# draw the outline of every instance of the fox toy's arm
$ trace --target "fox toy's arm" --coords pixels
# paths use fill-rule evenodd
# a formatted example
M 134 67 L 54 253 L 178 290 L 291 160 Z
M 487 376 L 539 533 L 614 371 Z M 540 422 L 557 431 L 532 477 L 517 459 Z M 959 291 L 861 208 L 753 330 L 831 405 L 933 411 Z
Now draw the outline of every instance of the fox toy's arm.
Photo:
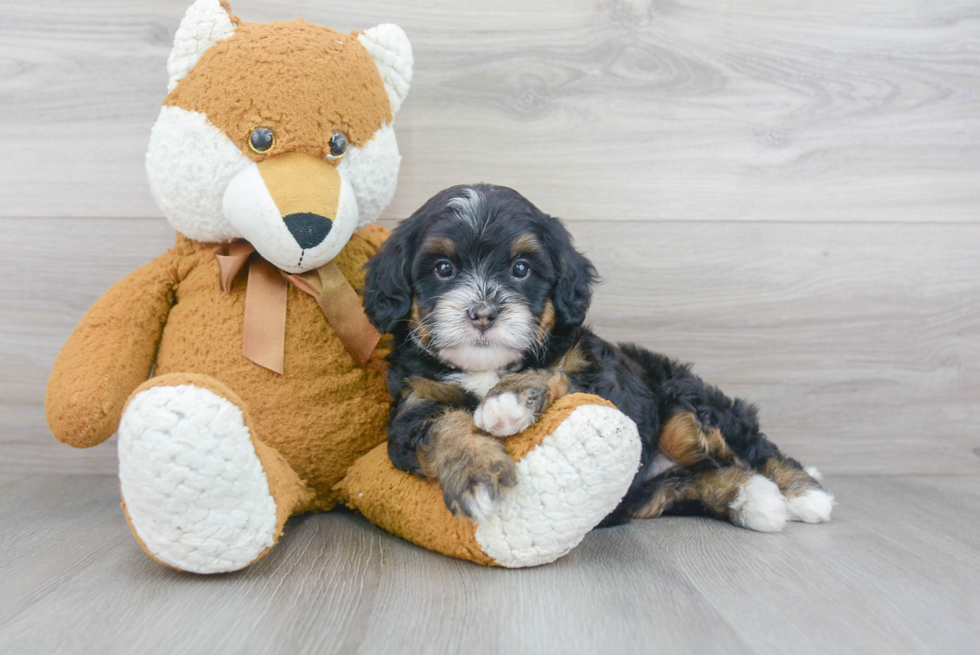
M 89 447 L 101 443 L 116 431 L 124 404 L 131 392 L 149 377 L 163 329 L 172 306 L 177 276 L 173 253 L 169 251 L 115 284 L 92 306 L 74 330 L 56 360 L 47 387 L 45 409 L 50 428 L 58 440 L 76 447 Z

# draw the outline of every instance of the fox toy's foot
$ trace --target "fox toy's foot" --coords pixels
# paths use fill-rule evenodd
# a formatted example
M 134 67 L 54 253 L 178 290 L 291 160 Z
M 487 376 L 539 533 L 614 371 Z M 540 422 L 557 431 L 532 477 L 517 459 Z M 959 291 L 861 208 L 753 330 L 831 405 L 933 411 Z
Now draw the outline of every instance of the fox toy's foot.
M 564 555 L 617 506 L 625 494 L 637 470 L 640 456 L 640 443 L 635 424 L 608 403 L 596 397 L 576 394 L 561 398 L 529 429 L 505 440 L 507 451 L 517 464 L 517 480 L 477 523 L 453 516 L 446 507 L 439 486 L 394 469 L 383 446 L 377 447 L 351 468 L 341 486 L 352 507 L 383 528 L 414 543 L 442 553 L 488 565 L 524 567 L 548 563 Z
M 614 509 L 626 493 L 639 465 L 640 443 L 635 424 L 619 411 L 611 407 L 596 404 L 579 406 L 517 461 L 518 483 L 476 527 L 475 534 L 485 553 L 501 566 L 512 567 L 533 566 L 550 562 L 567 553 L 591 530 Z M 523 444 L 516 439 L 514 445 L 508 444 L 508 451 L 518 455 L 536 440 L 530 440 Z
M 215 381 L 203 376 L 177 375 L 153 379 L 135 392 L 123 413 L 119 429 L 120 480 L 127 518 L 140 544 L 155 560 L 178 569 L 198 573 L 219 573 L 242 569 L 264 555 L 276 542 L 284 524 L 304 491 L 302 483 L 273 450 L 254 439 L 246 413 L 233 399 L 234 395 Z

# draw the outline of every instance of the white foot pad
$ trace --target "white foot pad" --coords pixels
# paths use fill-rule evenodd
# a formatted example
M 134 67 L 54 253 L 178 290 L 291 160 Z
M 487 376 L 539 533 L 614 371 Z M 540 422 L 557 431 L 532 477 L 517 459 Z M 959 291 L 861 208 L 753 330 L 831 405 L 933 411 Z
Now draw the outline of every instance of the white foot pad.
M 510 436 L 522 431 L 531 425 L 535 420 L 534 414 L 525 406 L 520 401 L 515 393 L 510 391 L 485 399 L 474 412 L 474 423 L 480 429 L 494 436 L 501 437 Z
M 832 494 L 820 489 L 811 489 L 798 496 L 787 499 L 787 503 L 790 520 L 800 521 L 810 523 L 817 523 L 830 521 L 834 498 Z
M 475 535 L 484 552 L 503 567 L 535 566 L 553 561 L 569 551 L 616 506 L 624 496 L 639 466 L 641 445 L 635 424 L 621 412 L 604 406 L 590 405 L 579 407 L 518 464 L 518 484 L 507 492 L 490 514 L 477 524 Z
M 754 474 L 740 489 L 738 495 L 729 507 L 733 510 L 733 522 L 743 527 L 762 532 L 777 532 L 783 529 L 787 521 L 788 513 L 786 501 L 776 484 L 762 475 Z
M 118 445 L 122 494 L 133 526 L 140 539 L 157 559 L 177 568 L 196 573 L 217 573 L 243 569 L 274 543 L 276 528 L 276 505 L 270 493 L 267 478 L 253 447 L 239 407 L 210 391 L 191 385 L 151 387 L 135 396 L 125 410 L 120 423 Z

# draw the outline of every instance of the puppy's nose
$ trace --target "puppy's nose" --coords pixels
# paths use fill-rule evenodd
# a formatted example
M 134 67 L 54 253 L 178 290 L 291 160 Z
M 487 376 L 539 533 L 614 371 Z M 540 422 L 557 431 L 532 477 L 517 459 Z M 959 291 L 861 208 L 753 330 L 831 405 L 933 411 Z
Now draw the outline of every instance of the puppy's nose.
M 481 303 L 471 307 L 468 311 L 468 315 L 472 323 L 481 330 L 485 330 L 490 327 L 498 316 L 498 312 L 497 308 L 487 303 Z
M 294 213 L 283 217 L 284 223 L 300 247 L 304 249 L 312 248 L 322 243 L 332 229 L 333 222 L 329 219 L 320 215 L 312 213 Z

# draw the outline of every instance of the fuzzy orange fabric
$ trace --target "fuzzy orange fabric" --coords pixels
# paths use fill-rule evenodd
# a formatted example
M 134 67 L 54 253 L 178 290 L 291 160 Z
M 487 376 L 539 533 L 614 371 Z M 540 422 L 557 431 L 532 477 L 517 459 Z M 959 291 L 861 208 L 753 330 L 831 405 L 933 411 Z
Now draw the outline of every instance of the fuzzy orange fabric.
M 362 147 L 384 123 L 390 124 L 393 118 L 382 79 L 373 61 L 355 33 L 345 34 L 298 19 L 294 21 L 240 25 L 233 35 L 210 48 L 190 72 L 167 97 L 164 104 L 203 113 L 254 161 L 290 152 L 299 152 L 323 160 L 330 151 L 329 142 L 334 129 L 344 133 L 351 144 Z M 247 141 L 252 130 L 258 127 L 271 128 L 276 136 L 275 146 L 260 156 L 249 149 Z M 273 62 L 279 65 L 251 66 L 254 61 Z M 235 70 L 237 74 L 229 77 L 228 70 Z
M 455 558 L 464 559 L 485 565 L 497 565 L 495 561 L 484 553 L 476 539 L 474 524 L 467 519 L 454 516 L 445 505 L 441 490 L 436 482 L 427 482 L 395 468 L 388 457 L 386 445 L 382 444 L 357 461 L 337 488 L 347 497 L 346 506 L 361 513 L 378 526 L 415 544 Z M 505 439 L 505 448 L 515 461 L 520 461 L 579 407 L 589 405 L 614 406 L 598 396 L 583 394 L 571 394 L 560 399 L 533 425 L 523 432 Z
M 172 251 L 135 271 L 111 287 L 92 307 L 74 330 L 59 355 L 50 377 L 45 397 L 45 411 L 50 428 L 58 440 L 76 447 L 91 447 L 103 442 L 116 431 L 126 399 L 134 388 L 147 379 L 153 367 L 155 353 L 174 299 L 174 289 L 179 279 Z M 114 335 L 112 339 L 105 339 L 106 334 Z
M 334 488 L 352 462 L 385 439 L 385 425 L 390 401 L 384 379 L 385 346 L 378 347 L 365 367 L 357 367 L 312 297 L 291 286 L 288 291 L 284 376 L 258 366 L 241 356 L 242 326 L 247 275 L 240 273 L 227 294 L 220 290 L 214 244 L 195 243 L 179 235 L 177 243 L 168 253 L 116 284 L 93 308 L 72 334 L 55 364 L 47 394 L 48 422 L 57 439 L 81 447 L 97 445 L 115 432 L 127 397 L 147 378 L 154 365 L 156 376 L 192 373 L 205 375 L 236 391 L 235 403 L 248 408 L 257 438 L 275 449 L 314 493 L 312 500 L 294 511 L 330 509 L 340 501 Z M 379 226 L 370 226 L 355 234 L 334 262 L 357 291 L 364 287 L 364 264 L 378 248 L 388 232 Z M 101 382 L 94 388 L 89 381 L 95 379 Z
M 355 459 L 385 439 L 385 424 L 390 401 L 384 380 L 384 348 L 378 348 L 364 369 L 356 365 L 312 298 L 291 285 L 288 289 L 283 376 L 256 365 L 241 355 L 242 325 L 247 275 L 240 273 L 227 294 L 218 289 L 218 271 L 212 246 L 181 239 L 175 249 L 180 258 L 179 283 L 173 308 L 158 348 L 157 375 L 191 371 L 208 375 L 233 387 L 249 410 L 259 438 L 277 450 L 317 495 L 308 509 L 328 510 L 339 502 L 332 489 Z M 356 291 L 364 287 L 363 265 L 377 249 L 384 228 L 372 226 L 356 234 L 334 261 Z

